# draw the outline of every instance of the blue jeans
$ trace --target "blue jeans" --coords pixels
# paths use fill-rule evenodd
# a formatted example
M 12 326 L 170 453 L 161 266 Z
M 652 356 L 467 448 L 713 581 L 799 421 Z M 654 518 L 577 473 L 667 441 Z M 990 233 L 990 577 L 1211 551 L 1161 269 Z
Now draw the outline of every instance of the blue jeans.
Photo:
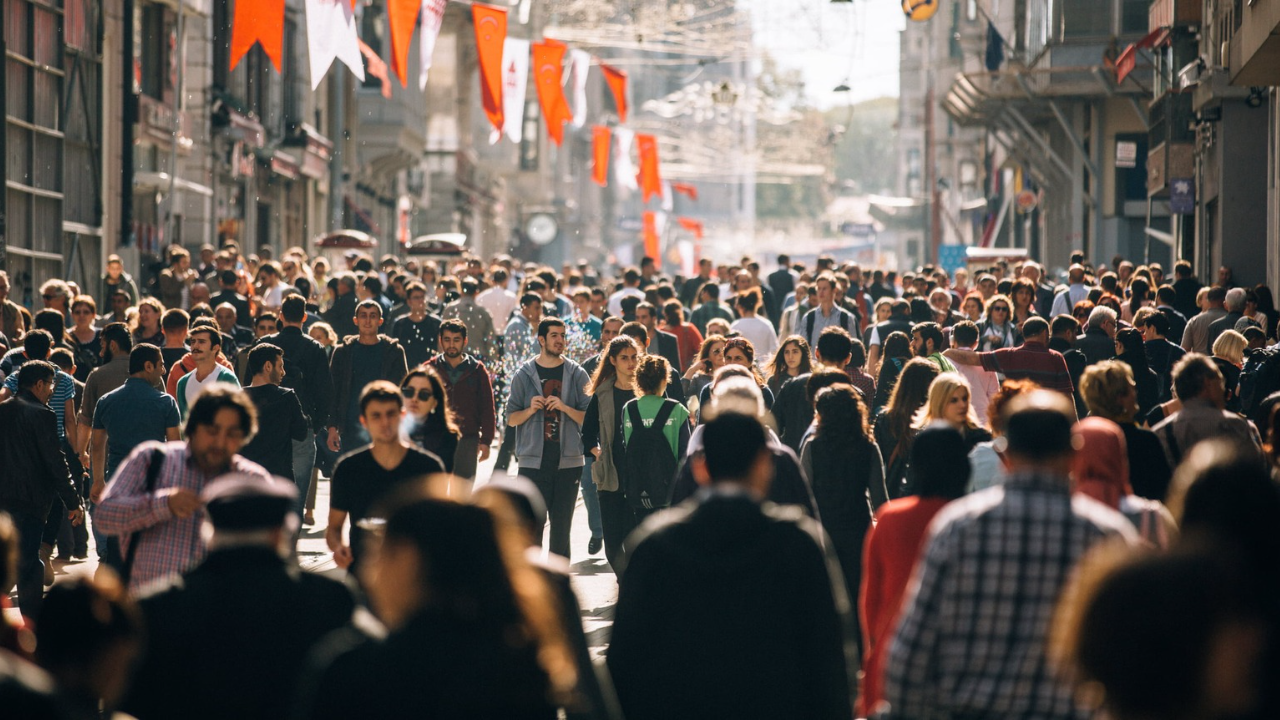
M 316 453 L 315 435 L 309 431 L 304 439 L 292 441 L 292 460 L 293 478 L 299 493 L 296 509 L 301 515 L 309 490 L 313 467 L 315 463 Z
M 43 591 L 44 565 L 40 558 L 41 539 L 46 522 L 47 513 L 37 514 L 11 511 L 11 517 L 18 534 L 18 603 L 23 615 L 33 620 L 38 619 L 43 600 Z
M 581 492 L 592 538 L 603 538 L 603 531 L 597 489 L 591 475 L 592 468 L 596 459 L 591 453 L 587 451 L 581 481 Z

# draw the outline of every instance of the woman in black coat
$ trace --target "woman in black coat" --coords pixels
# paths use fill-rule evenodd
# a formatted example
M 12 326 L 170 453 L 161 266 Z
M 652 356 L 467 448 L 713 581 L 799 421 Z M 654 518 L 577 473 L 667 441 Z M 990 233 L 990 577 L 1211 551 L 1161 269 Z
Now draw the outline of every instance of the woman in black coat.
M 863 541 L 871 525 L 874 511 L 888 501 L 881 452 L 871 435 L 866 407 L 857 391 L 846 385 L 836 385 L 820 390 L 815 399 L 816 432 L 813 439 L 802 447 L 801 463 L 811 484 L 821 521 L 831 540 L 841 567 L 849 597 L 856 603 L 860 587 Z M 861 647 L 860 620 L 853 625 Z
M 1137 402 L 1140 415 L 1145 415 L 1159 404 L 1160 388 L 1158 375 L 1149 367 L 1143 337 L 1137 329 L 1121 329 L 1116 335 L 1116 346 L 1117 358 L 1127 364 L 1132 372 L 1137 391 Z

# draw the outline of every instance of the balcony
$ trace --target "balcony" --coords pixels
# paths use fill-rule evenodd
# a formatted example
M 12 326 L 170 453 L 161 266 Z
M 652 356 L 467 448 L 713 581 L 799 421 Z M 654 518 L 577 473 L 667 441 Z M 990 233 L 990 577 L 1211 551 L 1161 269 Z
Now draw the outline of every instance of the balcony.
M 1238 86 L 1280 86 L 1280 0 L 1252 0 L 1240 8 L 1241 22 L 1230 42 L 1231 84 Z

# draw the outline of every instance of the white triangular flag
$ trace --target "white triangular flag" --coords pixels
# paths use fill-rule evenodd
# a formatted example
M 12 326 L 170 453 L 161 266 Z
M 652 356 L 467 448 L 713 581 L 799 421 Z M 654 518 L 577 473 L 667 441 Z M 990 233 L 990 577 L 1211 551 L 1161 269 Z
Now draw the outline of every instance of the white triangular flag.
M 504 41 L 502 67 L 504 119 L 502 132 L 492 131 L 490 137 L 490 144 L 496 144 L 503 134 L 517 144 L 521 143 L 530 60 L 530 40 L 507 37 Z
M 620 187 L 633 191 L 638 189 L 637 171 L 631 157 L 631 149 L 634 142 L 634 131 L 621 126 L 614 128 L 613 132 L 617 140 L 618 155 L 615 164 L 615 177 Z
M 661 198 L 662 203 L 661 205 L 663 211 L 670 212 L 674 212 L 674 203 L 672 187 L 669 181 L 664 180 L 661 185 L 661 189 L 662 193 Z
M 341 60 L 362 82 L 365 78 L 363 59 L 361 55 L 353 10 L 349 0 L 307 0 L 306 12 L 311 82 L 313 90 L 317 88 L 335 59 Z
M 422 0 L 420 19 L 420 62 L 419 85 L 420 90 L 425 90 L 435 44 L 442 25 L 444 15 L 448 0 Z
M 588 52 L 574 49 L 569 52 L 569 67 L 573 75 L 573 89 L 574 103 L 572 123 L 574 128 L 581 128 L 585 125 L 587 114 L 587 97 L 586 86 L 592 58 Z

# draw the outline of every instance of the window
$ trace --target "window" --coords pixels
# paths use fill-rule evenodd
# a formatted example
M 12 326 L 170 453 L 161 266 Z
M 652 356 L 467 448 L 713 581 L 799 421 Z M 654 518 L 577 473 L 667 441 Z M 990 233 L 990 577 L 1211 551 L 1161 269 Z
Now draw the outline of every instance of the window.
M 966 20 L 970 22 L 974 22 L 978 19 L 977 4 L 977 0 L 966 0 Z
M 169 81 L 170 59 L 170 41 L 166 7 L 156 4 L 146 4 L 140 8 L 136 24 L 135 49 L 140 67 L 141 85 L 139 89 L 141 93 L 158 100 L 164 100 L 166 91 L 172 87 Z
M 1062 17 L 1063 39 L 1106 38 L 1112 34 L 1114 8 L 1113 0 L 1072 0 L 1057 3 L 1058 10 Z
M 1138 34 L 1145 35 L 1148 31 L 1150 22 L 1149 15 L 1149 9 L 1150 3 L 1145 0 L 1122 0 L 1121 15 L 1121 34 Z
M 380 5 L 365 5 L 363 11 L 362 26 L 360 30 L 360 39 L 379 57 L 384 57 L 384 51 L 387 44 L 385 37 L 386 33 L 386 25 L 383 14 L 385 9 Z M 361 87 L 376 89 L 381 92 L 382 81 L 368 72 L 366 67 L 365 79 Z

